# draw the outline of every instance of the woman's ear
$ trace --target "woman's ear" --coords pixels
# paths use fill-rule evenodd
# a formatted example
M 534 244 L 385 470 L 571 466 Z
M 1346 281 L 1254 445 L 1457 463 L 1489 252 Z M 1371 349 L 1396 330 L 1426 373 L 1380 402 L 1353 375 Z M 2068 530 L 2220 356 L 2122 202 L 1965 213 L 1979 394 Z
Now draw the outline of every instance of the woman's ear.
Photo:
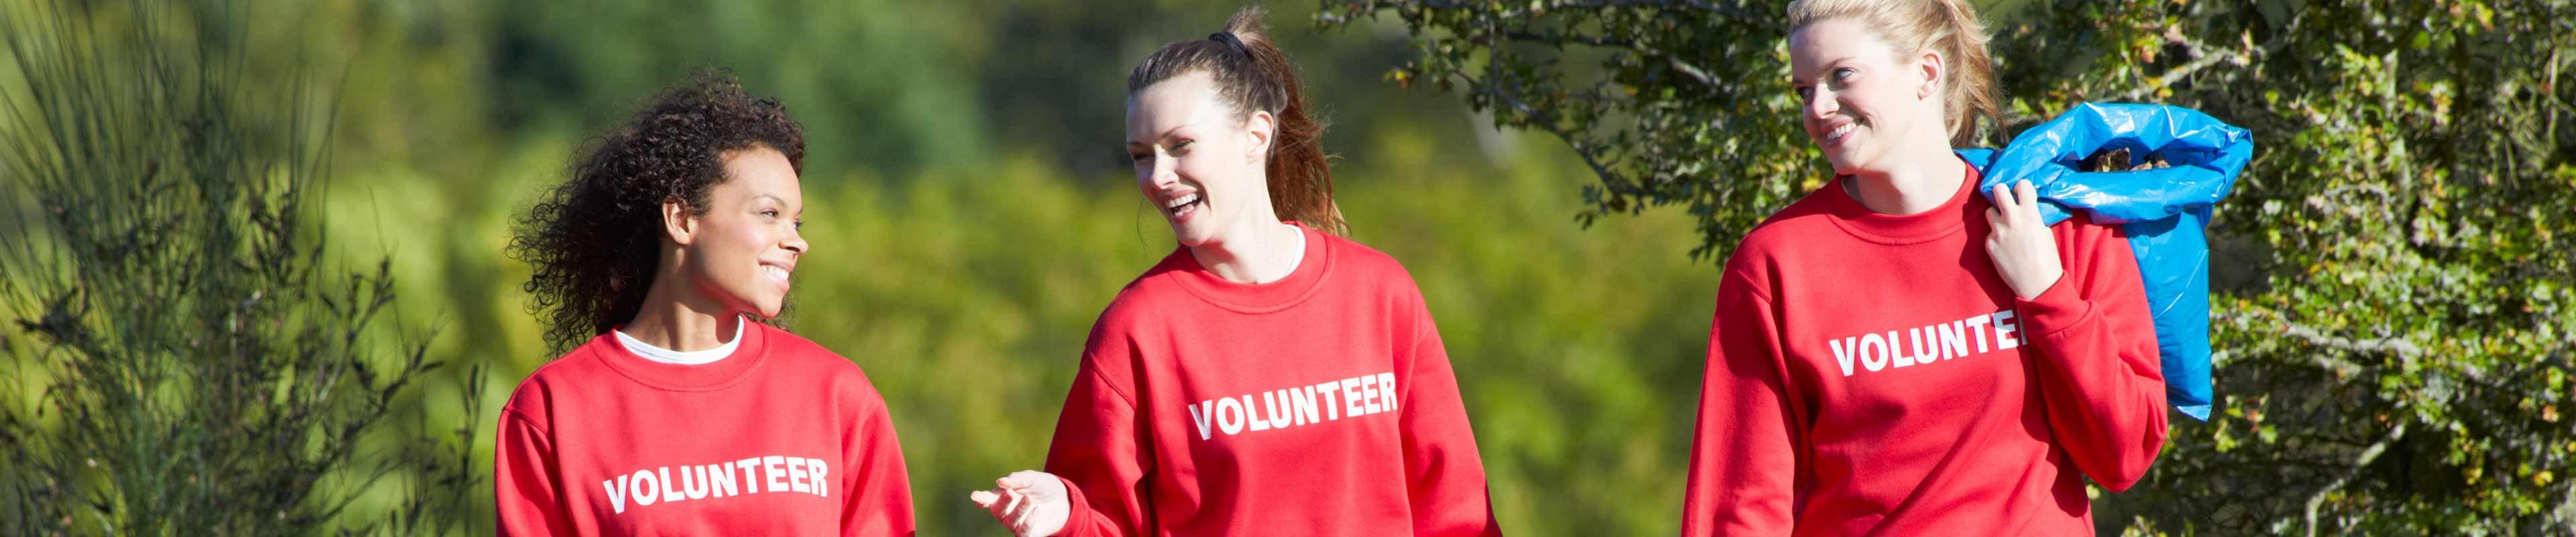
M 684 246 L 692 244 L 696 218 L 691 208 L 685 201 L 675 197 L 666 199 L 661 205 L 661 219 L 664 226 L 665 238 L 673 244 Z
M 1920 77 L 1918 85 L 1918 99 L 1931 98 L 1938 95 L 1946 72 L 1945 58 L 1937 51 L 1930 49 L 1924 49 L 1918 58 L 1916 71 Z
M 1275 138 L 1276 118 L 1270 111 L 1257 110 L 1247 116 L 1245 126 L 1248 133 L 1246 155 L 1251 161 L 1257 163 L 1262 161 Z

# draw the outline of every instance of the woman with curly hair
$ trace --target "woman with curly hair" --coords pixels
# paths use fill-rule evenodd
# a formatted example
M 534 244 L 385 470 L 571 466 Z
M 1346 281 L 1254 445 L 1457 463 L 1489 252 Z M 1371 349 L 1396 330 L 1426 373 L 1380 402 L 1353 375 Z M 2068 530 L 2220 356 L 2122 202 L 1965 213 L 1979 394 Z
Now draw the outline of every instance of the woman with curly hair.
M 1022 471 L 1001 478 L 970 497 L 1020 536 L 1271 535 L 1499 535 L 1473 433 L 1437 329 L 1413 278 L 1394 258 L 1344 237 L 1319 136 L 1290 62 L 1263 28 L 1261 9 L 1247 7 L 1215 35 L 1169 44 L 1145 58 L 1129 75 L 1125 141 L 1142 195 L 1159 209 L 1178 243 L 1171 253 L 1120 291 L 1093 326 L 1042 471 Z
M 801 129 L 774 98 L 753 98 L 728 77 L 701 73 L 693 84 L 667 90 L 581 156 L 569 180 L 555 187 L 527 213 L 509 250 L 535 268 L 526 285 L 552 348 L 569 351 L 530 374 L 503 408 L 494 460 L 499 534 L 909 535 L 914 531 L 908 484 L 897 439 L 881 396 L 855 364 L 812 342 L 760 321 L 779 316 L 791 285 L 790 276 L 811 246 L 798 232 L 803 207 L 798 176 L 805 149 Z

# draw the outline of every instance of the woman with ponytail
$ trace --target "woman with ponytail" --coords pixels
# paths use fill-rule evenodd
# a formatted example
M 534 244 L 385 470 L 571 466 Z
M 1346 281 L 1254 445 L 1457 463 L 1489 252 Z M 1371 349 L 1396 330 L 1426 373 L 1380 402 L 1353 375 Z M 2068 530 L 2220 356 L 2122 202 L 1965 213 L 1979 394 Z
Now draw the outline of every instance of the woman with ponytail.
M 1979 193 L 1978 171 L 1951 151 L 1973 143 L 1997 109 L 1985 33 L 1973 10 L 1959 0 L 1803 0 L 1789 6 L 1791 82 L 1804 104 L 1800 120 L 1831 166 L 1835 179 L 1749 230 L 1722 271 L 1682 521 L 1684 535 L 2059 535 L 2092 533 L 2085 477 L 2114 492 L 2141 479 L 2166 439 L 2165 398 L 2153 328 L 2133 256 L 2119 229 L 2078 218 L 2044 226 L 2028 181 Z
M 1289 60 L 1263 30 L 1261 10 L 1247 8 L 1211 37 L 1171 43 L 1146 58 L 1130 74 L 1126 142 L 1142 193 L 1170 225 L 1179 246 L 1123 289 L 1093 327 L 1044 467 L 999 478 L 995 488 L 971 496 L 1021 536 L 1264 535 L 1497 535 L 1484 475 L 1456 383 L 1435 326 L 1410 275 L 1391 257 L 1345 238 L 1314 121 Z

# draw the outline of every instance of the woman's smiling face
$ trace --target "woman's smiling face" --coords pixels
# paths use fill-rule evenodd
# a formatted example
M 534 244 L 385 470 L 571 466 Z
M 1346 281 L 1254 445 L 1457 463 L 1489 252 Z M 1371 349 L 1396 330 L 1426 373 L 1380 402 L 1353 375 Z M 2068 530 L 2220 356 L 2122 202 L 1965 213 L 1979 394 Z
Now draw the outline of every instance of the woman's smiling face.
M 1851 175 L 1869 171 L 1881 171 L 1901 141 L 1920 135 L 1916 129 L 1942 129 L 1934 81 L 1938 80 L 1937 63 L 1928 64 L 1909 54 L 1901 54 L 1855 19 L 1845 18 L 1814 22 L 1794 31 L 1789 38 L 1792 84 L 1804 104 L 1800 118 L 1805 130 L 1827 158 L 1837 175 Z
M 1164 216 L 1179 244 L 1192 247 L 1206 246 L 1238 230 L 1258 229 L 1264 220 L 1276 222 L 1263 173 L 1265 143 L 1270 137 L 1268 112 L 1241 113 L 1220 98 L 1213 77 L 1203 71 L 1179 75 L 1144 88 L 1129 99 L 1126 148 L 1133 162 L 1140 193 Z
M 809 246 L 800 234 L 802 203 L 800 182 L 795 170 L 782 153 L 757 144 L 751 148 L 724 153 L 724 179 L 709 188 L 705 210 L 694 216 L 688 244 L 682 245 L 685 270 L 697 291 L 728 309 L 774 319 L 783 308 L 792 272 Z

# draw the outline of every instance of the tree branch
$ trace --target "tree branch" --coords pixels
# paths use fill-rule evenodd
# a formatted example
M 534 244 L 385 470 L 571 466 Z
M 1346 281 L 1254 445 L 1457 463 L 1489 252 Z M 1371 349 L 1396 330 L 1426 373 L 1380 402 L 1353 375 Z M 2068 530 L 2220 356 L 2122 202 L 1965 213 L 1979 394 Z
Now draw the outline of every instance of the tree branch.
M 2157 83 L 2144 85 L 2114 96 L 2109 100 L 2119 102 L 2133 102 L 2139 99 L 2153 94 L 2157 90 L 2170 86 L 2171 81 L 2186 77 L 2196 72 L 2224 62 L 2231 62 L 2241 66 L 2251 63 L 2251 58 L 2243 53 L 2206 47 L 2197 43 L 2187 43 L 2191 50 L 2198 54 L 2198 58 L 2176 68 L 2154 76 Z
M 2384 453 L 2389 445 L 2402 439 L 2407 431 L 2407 424 L 2401 421 L 2383 438 L 2364 449 L 2345 472 L 2319 490 L 2311 494 L 2305 503 L 2304 516 L 2307 536 L 2314 537 L 2317 533 L 2317 511 L 2327 495 L 2341 488 Z

